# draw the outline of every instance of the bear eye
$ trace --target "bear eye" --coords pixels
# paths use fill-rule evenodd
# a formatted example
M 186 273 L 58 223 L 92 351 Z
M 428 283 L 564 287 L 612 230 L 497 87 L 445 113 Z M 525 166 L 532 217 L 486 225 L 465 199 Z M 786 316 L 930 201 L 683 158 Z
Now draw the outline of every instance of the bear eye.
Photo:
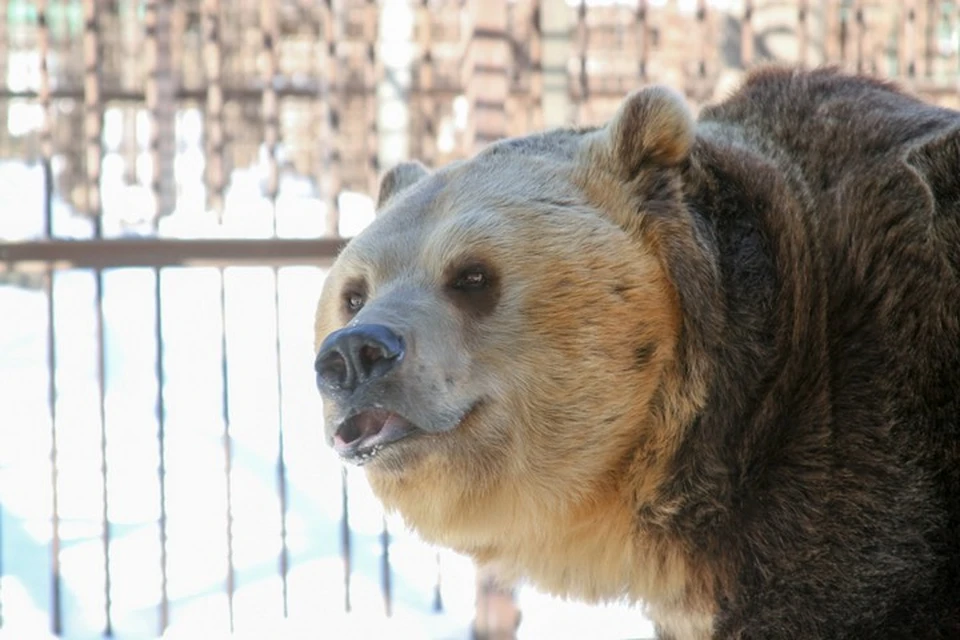
M 484 289 L 489 285 L 490 279 L 486 269 L 480 266 L 472 266 L 461 270 L 457 275 L 452 284 L 452 288 L 459 291 L 467 291 Z
M 366 301 L 366 294 L 362 291 L 354 289 L 348 289 L 343 294 L 344 307 L 347 313 L 351 315 L 354 315 L 362 309 Z
M 496 308 L 500 298 L 502 285 L 499 273 L 484 262 L 472 260 L 450 265 L 446 281 L 446 291 L 449 298 L 456 306 L 473 318 L 479 318 L 489 315 Z

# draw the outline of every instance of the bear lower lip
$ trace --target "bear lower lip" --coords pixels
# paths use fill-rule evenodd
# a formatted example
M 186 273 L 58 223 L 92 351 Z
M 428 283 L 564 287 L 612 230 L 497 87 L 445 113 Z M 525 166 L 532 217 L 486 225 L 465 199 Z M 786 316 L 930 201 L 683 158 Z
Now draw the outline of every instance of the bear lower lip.
M 385 410 L 374 409 L 360 412 L 345 420 L 337 430 L 333 439 L 333 449 L 343 460 L 361 465 L 368 462 L 380 452 L 384 447 L 407 437 L 418 431 L 417 427 L 399 415 Z

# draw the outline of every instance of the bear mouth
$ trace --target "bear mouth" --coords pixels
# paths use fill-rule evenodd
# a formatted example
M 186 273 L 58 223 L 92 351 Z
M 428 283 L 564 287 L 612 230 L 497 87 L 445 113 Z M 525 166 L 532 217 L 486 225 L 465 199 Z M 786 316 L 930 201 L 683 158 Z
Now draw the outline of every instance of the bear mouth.
M 346 419 L 335 432 L 333 439 L 333 449 L 342 460 L 361 466 L 375 458 L 385 447 L 422 431 L 406 419 L 395 413 L 381 409 L 372 409 L 359 412 Z

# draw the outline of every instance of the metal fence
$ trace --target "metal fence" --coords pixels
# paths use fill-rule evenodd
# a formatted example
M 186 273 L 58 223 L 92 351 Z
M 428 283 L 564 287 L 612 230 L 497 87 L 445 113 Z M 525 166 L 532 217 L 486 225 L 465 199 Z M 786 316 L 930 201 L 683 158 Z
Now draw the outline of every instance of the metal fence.
M 257 628 L 258 620 L 299 619 L 315 638 L 347 635 L 339 614 L 351 610 L 382 615 L 474 609 L 474 576 L 455 557 L 438 555 L 383 518 L 360 480 L 342 471 L 319 441 L 319 405 L 312 385 L 310 319 L 325 268 L 342 244 L 373 216 L 371 199 L 380 170 L 410 156 L 438 166 L 502 137 L 570 123 L 597 123 L 608 117 L 627 90 L 661 81 L 683 90 L 694 107 L 722 97 L 750 67 L 763 62 L 836 63 L 850 69 L 893 78 L 933 102 L 960 107 L 960 2 L 923 0 L 861 2 L 854 0 L 763 1 L 367 0 L 5 0 L 0 8 L 0 367 L 0 630 L 74 637 L 137 637 Z M 476 620 L 487 630 L 514 618 L 501 599 L 480 597 Z M 400 622 L 384 622 L 391 636 L 402 636 Z M 527 611 L 522 629 L 538 628 Z

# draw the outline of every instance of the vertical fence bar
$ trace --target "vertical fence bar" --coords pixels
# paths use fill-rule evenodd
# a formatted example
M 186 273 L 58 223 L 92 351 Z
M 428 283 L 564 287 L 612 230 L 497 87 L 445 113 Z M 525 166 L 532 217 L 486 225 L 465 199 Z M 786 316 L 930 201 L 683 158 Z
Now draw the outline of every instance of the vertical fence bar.
M 160 548 L 160 599 L 158 615 L 158 634 L 162 636 L 169 624 L 168 565 L 166 491 L 166 409 L 164 399 L 165 376 L 164 359 L 164 338 L 162 322 L 162 270 L 158 268 L 154 270 L 154 319 L 156 368 L 155 372 L 157 387 L 155 410 L 158 425 L 157 438 L 158 453 L 159 517 L 158 528 Z
M 266 195 L 270 204 L 274 237 L 278 235 L 277 200 L 279 185 L 279 171 L 277 155 L 279 140 L 279 101 L 276 89 L 278 70 L 277 44 L 278 40 L 277 7 L 273 0 L 261 0 L 260 11 L 261 44 L 264 61 L 262 100 L 261 104 L 264 132 L 264 144 L 267 154 L 267 170 Z M 278 450 L 276 464 L 276 477 L 279 507 L 281 547 L 278 559 L 278 569 L 281 581 L 282 610 L 285 618 L 288 613 L 288 586 L 289 554 L 287 540 L 287 478 L 284 448 L 283 428 L 284 424 L 283 397 L 280 299 L 280 270 L 275 266 L 273 270 L 274 290 L 274 317 L 276 329 L 275 349 L 277 360 L 277 397 L 278 407 L 277 426 Z
M 103 233 L 100 191 L 100 177 L 103 152 L 102 143 L 102 129 L 103 107 L 101 97 L 101 75 L 102 67 L 97 0 L 83 0 L 84 33 L 83 40 L 84 75 L 83 96 L 85 140 L 85 187 L 87 199 L 87 214 L 92 217 L 96 237 L 102 237 Z M 113 636 L 111 596 L 111 565 L 110 561 L 111 527 L 109 516 L 109 504 L 106 417 L 105 322 L 103 307 L 104 281 L 102 269 L 95 269 L 95 331 L 97 338 L 97 361 L 100 431 L 100 469 L 102 485 L 101 500 L 102 517 L 101 522 L 101 534 L 104 572 L 105 620 L 103 634 L 107 637 Z
M 432 609 L 434 613 L 441 613 L 444 609 L 444 604 L 442 594 L 442 576 L 443 576 L 441 556 L 439 550 L 434 554 L 435 564 L 435 573 L 436 577 L 433 589 L 433 594 Z
M 223 435 L 226 509 L 225 520 L 226 527 L 225 531 L 227 551 L 227 563 L 226 586 L 228 610 L 228 624 L 230 632 L 234 633 L 234 598 L 236 583 L 234 555 L 233 532 L 234 519 L 233 514 L 233 448 L 231 426 L 230 393 L 229 386 L 229 361 L 228 357 L 226 288 L 227 284 L 225 268 L 219 268 L 220 282 L 221 341 L 222 418 L 224 426 Z
M 46 334 L 48 382 L 47 393 L 51 425 L 51 440 L 50 455 L 52 492 L 51 583 L 51 596 L 50 629 L 53 635 L 59 637 L 63 631 L 62 614 L 61 551 L 61 526 L 59 502 L 59 451 L 58 446 L 56 369 L 57 365 L 55 331 L 55 309 L 54 286 L 55 271 L 48 267 L 46 275 L 47 315 L 47 330 Z
M 153 270 L 154 282 L 154 311 L 155 373 L 157 385 L 157 395 L 155 401 L 155 412 L 158 426 L 157 437 L 158 462 L 159 504 L 158 533 L 160 550 L 160 600 L 158 608 L 158 631 L 162 636 L 169 624 L 168 554 L 166 495 L 166 407 L 164 401 L 165 371 L 164 366 L 164 340 L 162 324 L 162 270 L 157 268 Z M 169 73 L 169 67 L 164 68 L 158 30 L 163 26 L 169 26 L 169 19 L 161 23 L 159 13 L 165 0 L 147 0 L 144 6 L 144 46 L 146 62 L 145 101 L 149 126 L 147 146 L 152 160 L 149 187 L 155 204 L 152 220 L 153 232 L 157 232 L 160 216 L 162 212 L 160 150 L 161 126 L 161 84 L 164 72 Z
M 51 476 L 51 594 L 50 628 L 52 635 L 59 636 L 62 632 L 62 591 L 60 562 L 61 540 L 61 528 L 59 502 L 59 458 L 57 425 L 56 352 L 55 348 L 54 271 L 48 267 L 45 280 L 47 303 L 47 325 L 46 337 L 48 382 L 47 399 L 50 415 L 51 443 L 49 455 Z M 52 238 L 54 233 L 52 210 L 54 192 L 52 162 L 53 147 L 52 143 L 49 64 L 50 35 L 48 12 L 48 0 L 38 0 L 36 5 L 37 17 L 37 39 L 39 66 L 38 100 L 42 112 L 40 138 L 44 183 L 43 214 L 45 238 Z
M 384 603 L 384 610 L 387 617 L 392 616 L 393 607 L 392 596 L 392 581 L 390 559 L 390 534 L 387 520 L 385 516 L 382 518 L 381 543 L 381 586 Z
M 348 613 L 352 610 L 351 590 L 352 572 L 352 545 L 349 512 L 348 477 L 346 466 L 341 466 L 341 519 L 340 526 L 341 556 L 343 564 L 344 611 Z
M 274 300 L 276 335 L 277 380 L 278 434 L 278 448 L 276 466 L 276 475 L 279 506 L 281 545 L 280 554 L 278 560 L 278 568 L 281 579 L 282 601 L 282 608 L 284 619 L 289 615 L 288 580 L 289 568 L 288 527 L 287 519 L 288 505 L 287 467 L 285 458 L 284 435 L 285 416 L 284 407 L 284 386 L 283 382 L 281 326 L 280 297 L 281 278 L 279 267 L 274 267 L 273 271 L 274 281 Z
M 221 5 L 220 0 L 203 0 L 203 55 L 207 89 L 205 102 L 206 120 L 205 128 L 207 201 L 209 208 L 216 212 L 219 222 L 223 223 L 224 207 L 225 167 L 224 159 L 225 144 L 223 116 L 224 100 L 222 82 L 222 36 Z
M 112 529 L 109 516 L 108 468 L 107 451 L 106 412 L 106 355 L 105 350 L 106 330 L 103 306 L 104 288 L 104 277 L 103 270 L 98 268 L 95 274 L 95 328 L 97 339 L 97 361 L 100 429 L 100 454 L 102 490 L 101 497 L 102 518 L 101 527 L 103 559 L 105 605 L 104 609 L 105 619 L 103 635 L 107 637 L 113 637 L 110 551 L 111 547 Z
M 325 110 L 324 125 L 325 133 L 321 137 L 322 153 L 323 157 L 319 166 L 322 172 L 321 183 L 326 206 L 325 235 L 333 237 L 339 236 L 339 224 L 340 220 L 339 199 L 341 188 L 341 170 L 342 160 L 340 145 L 342 90 L 341 65 L 339 45 L 342 39 L 342 14 L 339 0 L 324 0 L 321 11 L 322 42 L 325 43 L 322 70 L 324 91 L 320 101 Z

